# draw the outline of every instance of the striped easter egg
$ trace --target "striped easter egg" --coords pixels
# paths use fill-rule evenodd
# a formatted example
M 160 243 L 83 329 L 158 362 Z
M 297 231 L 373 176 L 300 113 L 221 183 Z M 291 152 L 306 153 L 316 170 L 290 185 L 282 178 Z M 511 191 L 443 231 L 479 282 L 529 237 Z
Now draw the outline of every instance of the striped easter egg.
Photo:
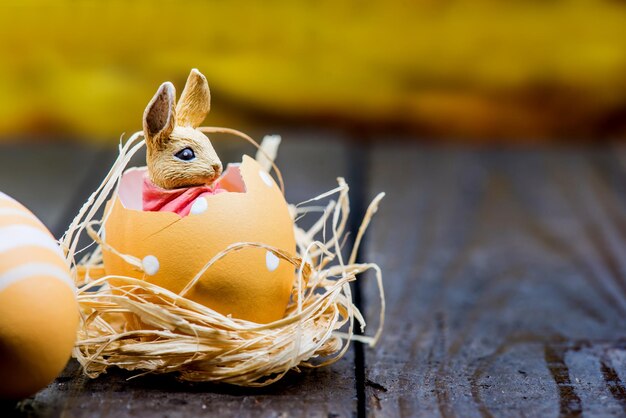
M 78 310 L 74 285 L 70 278 L 69 271 L 61 250 L 50 232 L 31 212 L 15 200 L 0 192 L 0 398 L 16 399 L 28 396 L 49 384 L 62 370 L 68 361 L 75 340 L 78 323 Z

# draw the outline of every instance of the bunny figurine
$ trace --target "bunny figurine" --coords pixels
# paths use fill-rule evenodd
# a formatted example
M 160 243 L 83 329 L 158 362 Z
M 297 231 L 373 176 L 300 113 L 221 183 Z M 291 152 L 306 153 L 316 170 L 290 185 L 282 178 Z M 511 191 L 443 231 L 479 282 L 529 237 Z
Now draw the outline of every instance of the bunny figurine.
M 214 183 L 222 173 L 222 164 L 208 137 L 197 128 L 204 120 L 210 109 L 210 93 L 206 77 L 196 69 L 192 69 L 180 98 L 176 105 L 175 89 L 172 83 L 166 82 L 161 85 L 145 110 L 143 118 L 143 127 L 147 150 L 147 162 L 148 172 L 143 184 L 143 209 L 147 211 L 170 211 L 186 217 L 191 211 L 194 203 L 198 198 L 226 191 Z

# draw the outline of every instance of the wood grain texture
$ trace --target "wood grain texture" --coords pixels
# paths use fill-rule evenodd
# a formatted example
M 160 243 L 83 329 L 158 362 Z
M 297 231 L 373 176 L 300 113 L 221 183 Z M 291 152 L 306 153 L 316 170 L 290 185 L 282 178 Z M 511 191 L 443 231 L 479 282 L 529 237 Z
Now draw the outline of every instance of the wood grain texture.
M 370 152 L 369 196 L 385 189 L 388 195 L 369 234 L 366 251 L 368 260 L 379 262 L 385 274 L 388 311 L 384 336 L 377 349 L 365 352 L 367 409 L 371 416 L 431 416 L 456 417 L 529 416 L 623 416 L 625 403 L 626 347 L 626 188 L 626 169 L 616 150 L 475 151 L 427 149 L 386 142 L 375 146 Z M 371 280 L 364 289 L 369 321 L 375 323 L 376 295 Z
M 159 417 L 183 417 L 201 415 L 225 417 L 269 416 L 336 417 L 350 417 L 356 414 L 356 389 L 353 353 L 351 349 L 344 358 L 329 368 L 289 373 L 285 379 L 270 387 L 257 390 L 210 385 L 180 383 L 170 376 L 147 376 L 130 379 L 135 373 L 114 370 L 93 381 L 83 376 L 76 362 L 72 361 L 57 380 L 36 395 L 17 404 L 0 404 L 0 416 L 87 417 L 121 417 L 136 416 Z M 330 133 L 283 132 L 283 142 L 278 154 L 278 163 L 286 179 L 287 201 L 296 203 L 336 187 L 336 177 L 341 175 L 346 165 L 347 152 L 343 139 Z M 50 175 L 47 166 L 39 166 L 39 171 L 19 180 L 25 186 L 34 182 L 33 178 L 48 177 L 49 187 L 57 191 L 45 199 L 34 199 L 30 201 L 36 213 L 44 213 L 50 200 L 63 209 L 56 209 L 59 214 L 49 218 L 51 223 L 68 224 L 74 211 L 67 211 L 67 207 L 78 208 L 87 195 L 75 192 L 81 181 L 74 178 L 72 183 L 65 183 L 72 169 L 62 157 L 64 152 L 56 150 L 53 157 L 35 156 L 33 149 L 28 158 L 48 160 L 53 167 L 64 165 L 67 171 L 59 169 L 59 175 Z M 240 161 L 241 152 L 254 155 L 255 150 L 230 137 L 215 136 L 214 144 L 224 163 Z M 8 171 L 2 182 L 17 189 L 12 173 Z M 89 160 L 87 171 L 103 169 L 96 162 Z M 144 155 L 137 155 L 136 164 L 143 164 Z M 103 177 L 100 173 L 96 178 L 97 183 Z M 114 151 L 109 151 L 109 157 L 114 157 Z
M 272 387 L 255 390 L 205 384 L 191 384 L 179 382 L 170 376 L 148 376 L 131 379 L 133 373 L 115 370 L 97 379 L 89 379 L 83 375 L 77 362 L 72 361 L 55 382 L 34 397 L 17 405 L 14 414 L 19 416 L 115 417 L 143 416 L 148 417 L 181 417 L 198 416 L 237 417 L 256 416 L 265 417 L 288 416 L 304 417 L 351 416 L 350 406 L 342 403 L 350 400 L 345 398 L 345 392 L 354 390 L 346 373 L 350 373 L 350 368 L 334 367 L 328 369 L 291 374 Z

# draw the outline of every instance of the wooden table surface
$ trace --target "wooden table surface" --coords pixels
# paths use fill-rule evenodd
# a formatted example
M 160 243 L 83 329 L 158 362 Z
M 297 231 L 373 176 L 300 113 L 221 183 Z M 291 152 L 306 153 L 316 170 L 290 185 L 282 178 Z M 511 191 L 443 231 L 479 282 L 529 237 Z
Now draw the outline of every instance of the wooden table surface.
M 344 175 L 350 184 L 355 219 L 379 191 L 388 192 L 365 240 L 361 258 L 377 263 L 383 268 L 388 309 L 385 330 L 380 344 L 372 349 L 355 344 L 346 357 L 329 368 L 292 373 L 274 386 L 258 390 L 178 382 L 171 376 L 149 376 L 128 380 L 134 374 L 116 370 L 94 380 L 84 377 L 73 359 L 55 382 L 31 398 L 16 403 L 0 402 L 0 416 L 124 417 L 129 416 L 185 417 L 190 416 L 306 416 L 335 417 L 370 416 L 513 417 L 626 416 L 626 149 L 618 147 L 507 150 L 439 148 L 393 138 L 377 138 L 369 143 L 329 131 L 284 131 L 278 162 L 285 177 L 288 201 L 299 202 L 336 186 L 335 177 Z M 0 145 L 0 189 L 30 207 L 59 237 L 86 197 L 100 181 L 115 156 L 115 150 L 67 144 Z M 379 307 L 372 277 L 365 276 L 356 285 L 362 309 L 374 330 Z M 253 152 L 230 138 L 213 141 L 224 161 L 235 161 L 242 152 Z

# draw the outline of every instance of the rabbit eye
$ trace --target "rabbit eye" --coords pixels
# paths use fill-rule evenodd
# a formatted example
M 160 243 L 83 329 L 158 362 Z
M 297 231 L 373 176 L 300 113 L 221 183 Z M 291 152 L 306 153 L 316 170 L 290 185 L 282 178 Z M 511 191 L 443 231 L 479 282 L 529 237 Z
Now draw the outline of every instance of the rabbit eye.
M 195 157 L 194 151 L 190 148 L 189 147 L 180 151 L 175 154 L 175 157 L 183 161 L 190 161 L 194 159 Z

